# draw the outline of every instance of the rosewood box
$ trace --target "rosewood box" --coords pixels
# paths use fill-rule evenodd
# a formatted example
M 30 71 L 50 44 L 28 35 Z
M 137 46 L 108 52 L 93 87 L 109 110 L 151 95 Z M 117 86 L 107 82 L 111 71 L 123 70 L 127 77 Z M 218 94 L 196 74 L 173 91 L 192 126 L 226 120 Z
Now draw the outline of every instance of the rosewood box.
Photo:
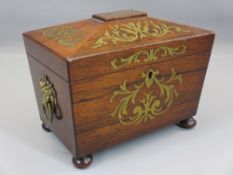
M 23 36 L 33 81 L 38 106 L 43 128 L 47 131 L 51 131 L 60 139 L 73 155 L 73 162 L 76 167 L 81 168 L 87 167 L 92 161 L 92 154 L 98 151 L 167 125 L 174 123 L 183 128 L 192 128 L 196 123 L 193 117 L 196 113 L 214 39 L 214 33 L 210 31 L 148 17 L 146 13 L 140 11 L 131 10 L 92 15 L 91 19 L 49 27 L 24 33 Z

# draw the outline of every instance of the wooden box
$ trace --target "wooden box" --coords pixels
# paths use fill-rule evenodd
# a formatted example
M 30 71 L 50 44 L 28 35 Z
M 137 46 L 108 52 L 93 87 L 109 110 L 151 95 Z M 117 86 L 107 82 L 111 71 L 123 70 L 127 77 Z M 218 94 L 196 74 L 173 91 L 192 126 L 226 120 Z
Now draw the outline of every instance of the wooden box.
M 73 161 L 74 165 L 80 168 L 88 166 L 92 160 L 91 154 L 103 149 L 167 125 L 174 123 L 184 128 L 192 128 L 197 122 L 192 118 L 196 113 L 204 79 L 208 64 L 214 39 L 214 32 L 148 17 L 146 13 L 133 10 L 92 15 L 91 19 L 55 26 L 24 33 L 23 36 L 31 72 L 36 96 L 40 115 L 45 130 L 51 131 L 61 140 L 74 156 Z

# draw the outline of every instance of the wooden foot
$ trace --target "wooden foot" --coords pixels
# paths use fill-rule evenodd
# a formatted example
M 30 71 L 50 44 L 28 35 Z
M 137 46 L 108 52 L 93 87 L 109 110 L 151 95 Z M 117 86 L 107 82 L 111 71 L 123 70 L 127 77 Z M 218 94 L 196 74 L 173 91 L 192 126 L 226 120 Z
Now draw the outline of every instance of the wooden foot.
M 92 162 L 93 158 L 92 155 L 86 155 L 86 156 L 79 158 L 73 157 L 73 160 L 72 161 L 75 167 L 81 169 L 87 168 Z
M 196 124 L 196 120 L 192 117 L 181 121 L 175 124 L 178 126 L 182 128 L 188 129 L 193 128 Z
M 49 126 L 46 126 L 43 122 L 42 127 L 44 130 L 44 131 L 48 132 L 52 132 L 51 131 L 48 127 Z

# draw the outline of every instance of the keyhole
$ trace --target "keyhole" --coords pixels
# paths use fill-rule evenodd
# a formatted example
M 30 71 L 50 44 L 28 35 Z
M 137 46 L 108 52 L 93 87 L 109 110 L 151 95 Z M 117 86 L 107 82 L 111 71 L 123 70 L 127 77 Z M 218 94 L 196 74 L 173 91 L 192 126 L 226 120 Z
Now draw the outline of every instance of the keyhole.
M 148 75 L 149 79 L 151 79 L 153 74 L 151 71 L 150 71 Z

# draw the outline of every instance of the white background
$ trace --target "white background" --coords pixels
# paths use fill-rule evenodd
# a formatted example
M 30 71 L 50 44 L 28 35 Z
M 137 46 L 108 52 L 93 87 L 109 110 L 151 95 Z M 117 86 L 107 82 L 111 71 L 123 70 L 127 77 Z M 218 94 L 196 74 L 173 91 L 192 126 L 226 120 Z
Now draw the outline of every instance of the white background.
M 0 175 L 75 175 L 79 174 L 88 175 L 152 175 L 156 174 L 163 175 L 169 175 L 173 174 L 184 175 L 233 175 L 233 69 L 233 3 L 229 0 L 214 1 L 210 0 L 160 0 L 154 1 L 144 0 L 138 1 L 126 0 L 122 1 L 100 0 L 96 1 L 66 0 L 41 0 L 37 1 L 29 0 L 0 0 L 0 7 L 0 133 Z M 87 170 L 76 170 L 71 163 L 71 155 L 52 133 L 45 133 L 41 128 L 28 65 L 21 36 L 22 32 L 51 25 L 73 21 L 90 17 L 93 13 L 132 8 L 146 11 L 152 16 L 208 29 L 215 31 L 217 35 L 204 86 L 196 118 L 198 122 L 197 128 L 190 130 L 184 130 L 172 125 L 144 136 L 95 154 L 93 164 Z

